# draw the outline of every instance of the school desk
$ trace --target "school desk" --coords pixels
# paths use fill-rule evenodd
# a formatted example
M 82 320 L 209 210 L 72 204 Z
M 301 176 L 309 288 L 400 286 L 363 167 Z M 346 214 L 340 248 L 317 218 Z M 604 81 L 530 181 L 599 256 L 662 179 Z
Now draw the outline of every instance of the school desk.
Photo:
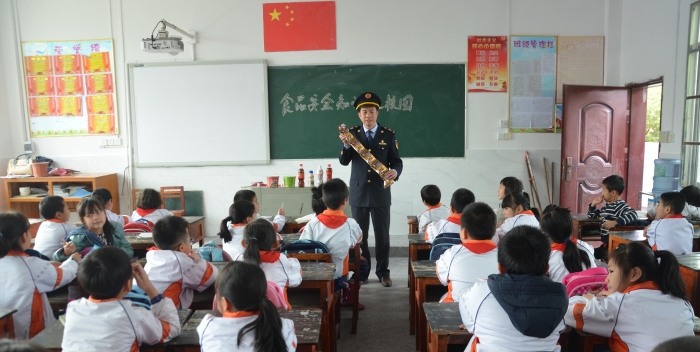
M 413 319 L 412 324 L 416 332 L 416 349 L 422 352 L 425 352 L 427 348 L 427 336 L 425 336 L 426 328 L 426 321 L 423 309 L 423 303 L 428 300 L 427 291 L 428 286 L 444 288 L 444 292 L 441 293 L 447 292 L 447 287 L 444 287 L 437 277 L 435 261 L 427 260 L 413 261 L 411 263 L 414 278 L 413 291 L 410 292 L 414 297 L 411 307 L 413 310 Z
M 188 231 L 192 240 L 199 243 L 201 247 L 204 243 L 204 230 L 203 228 L 205 216 L 185 216 L 183 217 L 188 223 Z M 138 234 L 126 234 L 125 236 L 127 240 L 132 246 L 133 250 L 145 250 L 154 246 L 155 245 L 152 237 L 143 238 L 138 236 Z
M 418 217 L 416 216 L 409 216 L 407 221 L 408 227 L 408 233 L 411 234 L 418 234 L 419 226 Z
M 644 230 L 633 230 L 631 231 L 609 231 L 609 243 L 608 250 L 610 254 L 621 244 L 627 244 L 633 242 L 640 242 L 648 244 L 647 237 L 644 236 Z
M 55 323 L 38 334 L 29 341 L 31 343 L 45 348 L 50 351 L 62 351 L 61 347 L 64 331 L 64 324 L 60 321 L 56 321 Z M 178 315 L 181 327 L 183 327 L 193 313 L 193 311 L 188 309 L 189 310 L 178 310 Z M 141 346 L 141 351 L 165 351 L 166 344 L 158 344 L 160 345 L 149 346 L 145 345 Z
M 14 339 L 15 337 L 13 318 L 12 315 L 18 311 L 15 309 L 0 309 L 0 337 Z
M 408 258 L 409 262 L 415 261 L 423 259 L 428 259 L 430 250 L 432 248 L 432 244 L 426 241 L 424 235 L 414 234 L 408 234 L 409 246 L 409 254 Z M 413 281 L 412 266 L 408 264 L 408 282 L 409 292 L 414 292 Z M 409 316 L 410 324 L 410 334 L 414 335 L 414 315 L 415 311 L 412 308 Z M 413 295 L 409 294 L 409 304 L 413 308 Z
M 573 224 L 573 229 L 572 236 L 578 239 L 582 239 L 583 229 L 586 228 L 592 228 L 599 229 L 600 219 L 596 218 L 588 218 L 588 215 L 584 213 L 585 214 L 572 214 Z
M 281 317 L 292 320 L 294 323 L 295 332 L 297 337 L 297 351 L 316 351 L 319 340 L 322 317 L 322 313 L 320 309 L 301 309 L 285 310 L 277 309 Z M 192 315 L 188 321 L 182 328 L 180 335 L 167 343 L 167 351 L 200 352 L 200 341 L 199 336 L 196 330 L 202 320 L 208 313 L 219 317 L 222 315 L 217 311 L 211 310 L 198 310 Z
M 291 233 L 287 234 L 284 234 L 282 235 L 284 243 L 287 244 L 288 244 L 297 240 L 300 238 L 301 234 L 297 233 Z
M 691 253 L 683 255 L 677 255 L 676 258 L 678 259 L 680 266 L 680 273 L 685 283 L 686 291 L 688 295 L 688 299 L 693 308 L 696 313 L 700 312 L 700 253 Z

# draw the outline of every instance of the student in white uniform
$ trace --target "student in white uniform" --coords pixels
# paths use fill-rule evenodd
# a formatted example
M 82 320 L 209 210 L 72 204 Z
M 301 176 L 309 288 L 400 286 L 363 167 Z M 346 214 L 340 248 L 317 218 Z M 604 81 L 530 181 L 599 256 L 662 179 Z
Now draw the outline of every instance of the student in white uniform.
M 693 309 L 687 300 L 684 281 L 680 275 L 678 262 L 673 254 L 667 251 L 653 251 L 643 243 L 633 242 L 610 253 L 608 265 L 609 274 L 606 280 L 608 291 L 599 293 L 597 297 L 592 294 L 570 298 L 568 310 L 565 317 L 566 324 L 585 332 L 610 338 L 609 345 L 612 352 L 628 351 L 633 352 L 650 351 L 660 343 L 678 337 L 694 335 Z
M 685 198 L 685 206 L 680 214 L 687 219 L 696 220 L 700 219 L 700 188 L 690 185 L 681 189 L 680 192 Z M 656 218 L 656 207 L 652 207 L 648 209 L 647 216 L 648 220 L 652 220 Z
M 255 210 L 257 218 L 262 218 L 260 214 L 260 206 L 255 192 L 251 190 L 238 190 L 234 196 L 234 202 L 241 200 L 245 200 L 250 202 L 255 205 Z M 279 208 L 277 213 L 272 220 L 266 220 L 272 223 L 276 232 L 279 233 L 281 232 L 286 222 L 285 213 L 283 207 Z M 278 240 L 282 240 L 282 237 L 278 235 Z
M 515 227 L 524 225 L 539 228 L 539 214 L 537 209 L 530 209 L 529 201 L 525 194 L 521 192 L 508 194 L 503 200 L 501 204 L 505 219 L 502 225 L 497 229 L 496 234 L 493 239 L 496 243 L 508 232 Z
M 426 210 L 418 216 L 418 224 L 419 222 L 418 234 L 425 234 L 428 224 L 434 223 L 445 219 L 451 215 L 450 208 L 444 205 L 440 202 L 441 198 L 441 193 L 439 187 L 431 184 L 423 187 L 422 188 L 420 193 L 423 204 L 427 206 Z
M 111 351 L 129 352 L 138 351 L 142 343 L 151 345 L 166 342 L 180 334 L 180 323 L 177 310 L 171 299 L 160 294 L 152 284 L 142 266 L 138 263 L 131 264 L 130 259 L 124 252 L 114 247 L 104 247 L 93 251 L 86 257 L 78 271 L 78 279 L 83 289 L 89 293 L 89 298 L 83 298 L 69 303 L 66 312 L 66 318 L 61 349 L 66 352 Z M 150 299 L 151 309 L 136 306 L 129 300 L 123 299 L 132 289 L 132 277 Z
M 550 250 L 550 242 L 546 235 L 537 228 L 529 226 L 518 226 L 510 231 L 498 244 L 498 266 L 500 274 L 489 275 L 488 280 L 478 282 L 462 296 L 459 306 L 463 324 L 473 336 L 465 351 L 561 351 L 558 341 L 561 331 L 565 330 L 563 319 L 566 312 L 568 301 L 565 286 L 559 282 L 554 282 L 546 276 Z
M 497 195 L 498 195 L 498 199 L 501 203 L 505 197 L 510 194 L 517 193 L 524 193 L 529 200 L 529 196 L 523 192 L 523 185 L 522 181 L 515 177 L 510 176 L 503 178 L 500 182 Z M 501 208 L 499 203 L 499 207 L 497 211 L 497 228 L 501 225 L 505 219 L 503 213 L 503 209 Z
M 240 200 L 231 205 L 229 209 L 229 216 L 223 219 L 220 226 L 220 230 L 217 235 L 222 239 L 222 244 L 223 250 L 227 252 L 231 258 L 235 258 L 243 253 L 245 249 L 243 246 L 243 231 L 246 225 L 257 218 L 255 207 L 250 201 Z
M 475 197 L 471 191 L 465 188 L 460 188 L 453 193 L 450 204 L 450 210 L 451 214 L 445 219 L 427 225 L 425 235 L 425 240 L 431 244 L 439 234 L 448 233 L 459 233 L 461 228 L 461 220 L 462 212 L 467 205 L 474 203 Z
M 162 205 L 162 200 L 159 192 L 153 189 L 145 188 L 139 192 L 136 203 L 136 210 L 131 214 L 131 222 L 144 221 L 151 227 L 159 220 L 167 216 L 171 216 L 174 214 L 166 209 L 160 209 Z
M 166 297 L 170 298 L 178 309 L 188 309 L 193 299 L 194 290 L 202 292 L 214 283 L 218 274 L 218 269 L 199 256 L 196 252 L 192 251 L 192 242 L 188 230 L 188 222 L 181 217 L 172 216 L 161 219 L 153 227 L 153 240 L 158 250 L 149 250 L 146 256 L 147 260 L 145 270 L 155 288 Z
M 498 273 L 497 245 L 491 240 L 496 229 L 496 215 L 491 207 L 484 203 L 479 202 L 468 205 L 462 212 L 460 236 L 463 243 L 452 247 L 442 254 L 436 264 L 436 269 L 439 279 L 443 285 L 448 286 L 448 292 L 439 302 L 454 302 L 479 279 L 486 279 L 489 275 Z
M 113 199 L 111 193 L 108 189 L 104 188 L 98 188 L 93 191 L 92 195 L 100 198 L 103 200 L 106 214 L 109 221 L 114 221 L 118 223 L 123 226 L 128 223 L 131 222 L 131 218 L 129 216 L 116 214 L 112 212 L 113 206 Z
M 259 266 L 242 261 L 234 261 L 227 264 L 221 271 L 216 283 L 216 291 L 217 307 L 222 317 L 218 317 L 208 314 L 203 318 L 197 329 L 200 339 L 200 344 L 202 352 L 221 352 L 234 350 L 240 352 L 269 352 L 296 351 L 297 343 L 293 321 L 281 318 L 277 310 L 265 296 L 267 288 L 267 284 L 265 274 Z
M 75 277 L 81 258 L 80 254 L 73 254 L 69 260 L 61 264 L 46 261 L 36 257 L 31 257 L 23 252 L 31 245 L 31 237 L 28 220 L 22 213 L 14 212 L 0 213 L 0 280 L 2 287 L 0 291 L 0 307 L 18 310 L 13 315 L 15 338 L 25 340 L 33 337 L 56 321 L 49 303 L 46 293 L 54 290 L 71 282 Z
M 40 201 L 39 208 L 40 213 L 45 220 L 39 227 L 35 240 L 35 244 L 33 249 L 39 252 L 45 256 L 51 258 L 56 251 L 62 247 L 62 239 L 66 238 L 76 227 L 70 223 L 70 212 L 67 204 L 63 198 L 59 196 L 47 196 Z
M 541 227 L 545 234 L 552 240 L 548 274 L 551 279 L 556 282 L 562 282 L 565 276 L 573 272 L 577 272 L 596 267 L 594 255 L 594 249 L 590 245 L 571 236 L 573 229 L 573 220 L 568 209 L 550 205 L 545 209 L 540 222 Z
M 265 274 L 267 281 L 273 282 L 283 290 L 285 299 L 288 306 L 291 307 L 287 298 L 287 287 L 297 287 L 302 282 L 300 262 L 295 258 L 288 258 L 279 252 L 279 245 L 276 239 L 276 233 L 272 225 L 267 221 L 263 219 L 257 219 L 248 224 L 243 231 L 244 235 L 245 252 L 233 260 L 244 260 L 260 266 Z
M 656 209 L 656 219 L 645 229 L 645 233 L 648 238 L 649 244 L 653 250 L 666 250 L 678 255 L 692 252 L 694 232 L 693 225 L 686 220 L 681 214 L 686 205 L 684 197 L 680 192 L 668 192 L 662 194 Z

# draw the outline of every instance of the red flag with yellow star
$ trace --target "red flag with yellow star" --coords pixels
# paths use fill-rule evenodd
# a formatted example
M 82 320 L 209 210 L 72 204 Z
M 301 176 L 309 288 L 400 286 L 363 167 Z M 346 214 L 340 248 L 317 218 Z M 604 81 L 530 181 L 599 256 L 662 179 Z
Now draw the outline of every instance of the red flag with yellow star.
M 263 3 L 264 43 L 265 52 L 319 50 L 336 50 L 336 30 L 335 1 L 314 2 Z

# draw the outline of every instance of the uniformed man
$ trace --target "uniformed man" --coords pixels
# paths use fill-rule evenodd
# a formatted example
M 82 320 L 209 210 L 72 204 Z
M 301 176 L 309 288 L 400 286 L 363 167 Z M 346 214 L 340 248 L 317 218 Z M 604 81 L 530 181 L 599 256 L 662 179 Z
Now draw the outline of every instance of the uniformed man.
M 390 240 L 389 235 L 390 219 L 391 189 L 383 187 L 383 180 L 351 146 L 346 140 L 344 134 L 339 134 L 343 144 L 339 157 L 339 162 L 343 165 L 348 165 L 352 160 L 349 203 L 352 208 L 352 215 L 359 225 L 364 234 L 361 246 L 362 256 L 368 260 L 371 270 L 371 258 L 367 241 L 370 217 L 371 215 L 375 236 L 376 256 L 377 266 L 375 272 L 384 287 L 389 287 L 393 284 L 390 278 L 389 261 Z M 402 161 L 399 155 L 395 133 L 392 129 L 379 125 L 377 121 L 381 100 L 376 94 L 369 92 L 364 92 L 354 101 L 354 106 L 363 125 L 351 127 L 348 131 L 355 136 L 372 155 L 389 169 L 384 175 L 384 179 L 397 181 L 402 171 Z

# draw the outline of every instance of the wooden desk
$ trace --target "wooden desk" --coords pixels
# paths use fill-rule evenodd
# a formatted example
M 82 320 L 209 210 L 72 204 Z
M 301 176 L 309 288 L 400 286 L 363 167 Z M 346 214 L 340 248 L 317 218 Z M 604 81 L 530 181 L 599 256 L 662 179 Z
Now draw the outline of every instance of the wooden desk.
M 582 229 L 589 227 L 599 228 L 600 219 L 596 218 L 588 218 L 588 214 L 572 214 L 573 224 L 573 229 L 572 236 L 578 239 L 582 239 Z
M 204 216 L 184 216 L 182 218 L 188 221 L 188 231 L 192 240 L 199 243 L 201 247 L 204 243 Z M 133 250 L 145 250 L 154 246 L 155 244 L 152 237 L 144 238 L 137 236 L 140 234 L 126 234 L 125 236 L 127 240 L 132 246 Z
M 447 288 L 442 285 L 437 276 L 435 268 L 435 261 L 426 260 L 416 261 L 411 262 L 414 279 L 413 290 L 411 294 L 415 297 L 412 306 L 414 319 L 412 323 L 416 332 L 416 349 L 422 352 L 427 351 L 426 318 L 423 309 L 423 305 L 427 300 L 427 286 L 433 286 L 444 287 L 444 291 L 447 292 Z
M 15 337 L 14 324 L 12 315 L 18 311 L 15 309 L 0 309 L 0 338 L 5 338 L 14 339 Z
M 432 244 L 426 241 L 424 235 L 414 234 L 408 234 L 409 246 L 409 254 L 408 258 L 409 262 L 425 259 L 429 259 L 429 253 L 432 247 Z M 414 300 L 412 292 L 414 292 L 412 266 L 408 264 L 408 285 L 410 294 L 409 295 L 409 304 L 411 307 L 409 318 L 410 322 L 410 333 L 412 336 L 415 332 L 413 323 L 415 311 L 413 308 L 412 304 Z
M 305 226 L 306 226 L 307 223 L 302 223 L 300 224 L 293 221 L 291 222 L 287 222 L 283 228 L 281 232 L 281 233 L 288 234 L 298 234 L 298 231 Z
M 689 253 L 691 254 L 679 255 L 676 256 L 679 262 L 681 275 L 685 283 L 686 291 L 688 295 L 688 299 L 693 308 L 696 313 L 700 312 L 700 253 Z
M 642 242 L 648 244 L 647 238 L 644 235 L 644 230 L 634 230 L 632 231 L 609 231 L 609 243 L 608 250 L 610 254 L 621 244 L 627 244 L 633 242 Z
M 407 222 L 408 226 L 408 233 L 411 234 L 418 234 L 419 226 L 418 218 L 416 217 L 411 217 L 413 218 L 409 218 Z
M 284 234 L 282 235 L 284 243 L 287 244 L 288 244 L 297 240 L 299 240 L 301 234 L 297 233 L 293 233 L 289 234 Z
M 292 310 L 278 310 L 282 318 L 286 318 L 294 321 L 294 325 L 297 338 L 297 351 L 315 351 L 318 344 L 321 326 L 321 317 L 322 313 L 320 309 L 296 309 Z M 222 315 L 217 311 L 211 310 L 198 310 L 192 315 L 187 323 L 182 328 L 180 335 L 167 343 L 168 351 L 198 352 L 201 350 L 199 336 L 196 330 L 202 320 L 208 313 L 219 317 Z
M 45 348 L 50 351 L 62 351 L 61 347 L 64 331 L 64 326 L 62 322 L 58 321 L 41 332 L 29 341 L 31 343 Z M 188 309 L 189 310 L 178 310 L 178 316 L 180 321 L 180 325 L 184 326 L 187 321 L 193 313 L 193 311 Z M 156 351 L 164 351 L 167 344 L 168 343 L 151 346 L 143 345 L 141 349 L 150 349 Z
M 334 291 L 334 278 L 335 264 L 331 263 L 301 262 L 302 276 L 302 282 L 297 288 L 288 288 L 288 293 L 295 290 L 312 289 L 319 290 L 319 294 L 320 298 L 319 305 L 310 307 L 315 308 L 319 307 L 323 310 L 321 332 L 322 346 L 322 350 L 336 352 L 336 325 Z M 292 304 L 295 309 L 305 308 L 309 308 Z

